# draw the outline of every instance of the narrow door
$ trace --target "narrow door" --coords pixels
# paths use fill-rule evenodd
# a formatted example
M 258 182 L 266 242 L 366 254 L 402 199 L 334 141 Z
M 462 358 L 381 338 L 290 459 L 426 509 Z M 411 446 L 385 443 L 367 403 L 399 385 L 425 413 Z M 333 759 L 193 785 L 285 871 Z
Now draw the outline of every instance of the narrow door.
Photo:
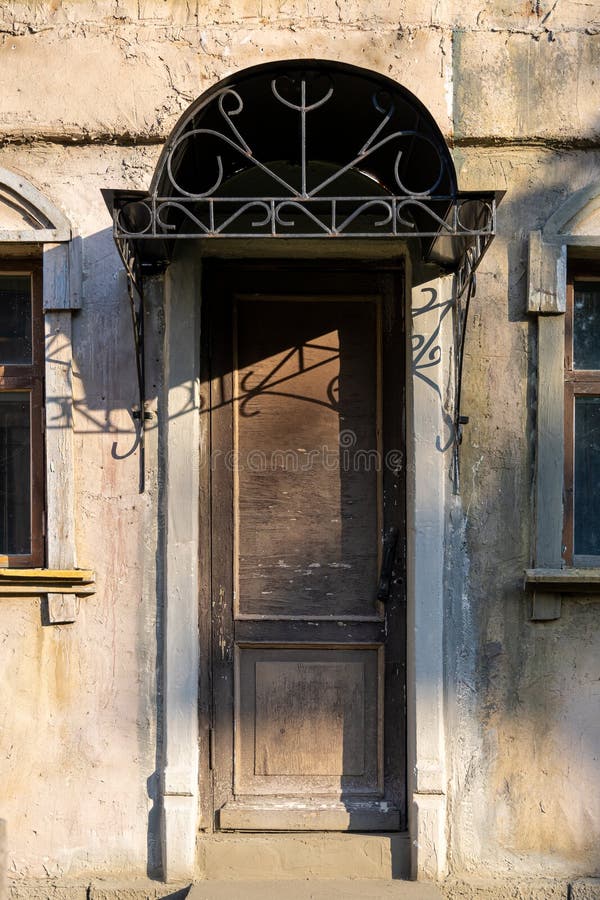
M 404 827 L 405 787 L 405 744 L 404 476 L 402 447 L 404 348 L 402 334 L 402 281 L 398 272 L 236 267 L 211 269 L 205 280 L 203 325 L 210 369 L 205 412 L 210 421 L 211 593 L 212 619 L 212 772 L 215 828 L 258 830 L 390 830 Z

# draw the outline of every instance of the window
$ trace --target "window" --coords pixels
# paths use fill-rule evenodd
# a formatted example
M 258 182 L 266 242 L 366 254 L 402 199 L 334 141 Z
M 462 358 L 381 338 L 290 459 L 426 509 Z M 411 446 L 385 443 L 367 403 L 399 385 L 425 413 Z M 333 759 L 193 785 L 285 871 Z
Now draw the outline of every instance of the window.
M 578 263 L 571 266 L 567 286 L 567 305 L 565 325 L 565 489 L 564 505 L 565 513 L 563 540 L 565 559 L 568 565 L 583 566 L 600 566 L 600 265 Z
M 546 222 L 542 230 L 529 233 L 527 311 L 537 317 L 537 404 L 535 446 L 534 530 L 530 568 L 525 572 L 525 582 L 531 592 L 531 619 L 538 622 L 559 618 L 562 600 L 582 592 L 600 599 L 600 368 L 600 184 L 594 183 L 570 195 Z
M 44 483 L 43 468 L 43 401 L 44 346 L 41 289 L 41 263 L 20 261 L 0 264 L 0 567 L 42 566 L 44 561 L 43 516 Z

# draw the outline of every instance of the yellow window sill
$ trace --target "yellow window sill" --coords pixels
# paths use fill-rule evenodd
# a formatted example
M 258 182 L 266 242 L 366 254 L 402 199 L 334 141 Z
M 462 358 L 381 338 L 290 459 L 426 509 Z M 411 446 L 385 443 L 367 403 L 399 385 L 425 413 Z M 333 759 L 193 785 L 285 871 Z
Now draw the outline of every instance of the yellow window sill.
M 83 569 L 67 569 L 63 570 L 35 568 L 0 568 L 0 595 L 39 595 L 48 593 L 75 594 L 79 596 L 87 596 L 95 593 L 95 574 L 93 570 Z

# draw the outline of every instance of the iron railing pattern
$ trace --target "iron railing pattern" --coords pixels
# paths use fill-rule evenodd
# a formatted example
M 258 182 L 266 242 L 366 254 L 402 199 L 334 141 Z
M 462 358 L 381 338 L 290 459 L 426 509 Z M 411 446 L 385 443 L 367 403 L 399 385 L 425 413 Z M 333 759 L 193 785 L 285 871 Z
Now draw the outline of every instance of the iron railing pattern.
M 336 70 L 308 73 L 293 69 L 275 77 L 266 77 L 247 102 L 244 83 L 223 87 L 176 129 L 164 151 L 149 193 L 128 199 L 123 191 L 113 204 L 113 225 L 116 242 L 220 238 L 284 237 L 293 238 L 426 238 L 430 246 L 442 238 L 460 239 L 456 243 L 457 268 L 473 272 L 496 230 L 496 195 L 458 192 L 453 164 L 442 135 L 424 116 L 407 105 L 405 94 L 388 92 L 373 82 L 368 109 L 356 109 L 355 124 L 349 130 L 347 105 L 340 113 Z M 345 147 L 334 146 L 335 136 L 324 142 L 318 131 L 343 116 Z M 231 185 L 249 173 L 261 177 L 260 196 L 244 190 L 233 194 Z M 261 159 L 252 142 L 259 143 L 264 153 L 285 154 L 285 163 Z M 363 190 L 355 194 L 349 191 L 349 178 Z M 273 137 L 274 147 L 266 150 L 265 131 Z M 322 165 L 329 152 L 337 163 Z

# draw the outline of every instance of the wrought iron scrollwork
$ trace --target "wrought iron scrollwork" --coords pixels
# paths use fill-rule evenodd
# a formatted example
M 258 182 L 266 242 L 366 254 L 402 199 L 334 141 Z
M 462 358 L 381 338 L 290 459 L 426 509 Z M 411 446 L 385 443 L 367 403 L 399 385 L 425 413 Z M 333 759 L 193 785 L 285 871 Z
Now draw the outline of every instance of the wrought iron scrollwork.
M 115 234 L 118 239 L 152 238 L 245 237 L 285 236 L 299 238 L 323 234 L 334 237 L 455 237 L 482 238 L 464 261 L 464 283 L 494 234 L 491 201 L 488 222 L 476 229 L 468 229 L 460 224 L 460 205 L 466 201 L 448 196 L 435 197 L 435 202 L 427 203 L 419 197 L 371 196 L 305 197 L 298 196 L 266 198 L 234 197 L 175 197 L 131 200 L 115 211 Z M 287 207 L 294 207 L 312 227 L 303 228 L 280 213 Z M 264 210 L 264 218 L 242 218 L 252 208 Z M 177 222 L 169 221 L 167 212 L 173 208 L 180 213 Z M 411 212 L 419 211 L 421 224 L 418 228 Z M 449 209 L 445 218 L 435 209 Z M 135 227 L 127 222 L 134 219 L 142 222 Z M 241 227 L 233 228 L 234 223 L 241 221 Z M 350 227 L 358 220 L 359 227 Z
M 250 167 L 256 167 L 273 179 L 279 191 L 283 188 L 292 197 L 304 200 L 322 195 L 324 189 L 331 186 L 341 177 L 351 170 L 362 171 L 365 161 L 389 144 L 422 142 L 430 147 L 437 158 L 437 173 L 432 183 L 424 189 L 415 190 L 405 185 L 400 174 L 400 168 L 405 149 L 401 147 L 396 151 L 392 168 L 393 179 L 401 196 L 428 197 L 433 195 L 442 181 L 446 166 L 444 158 L 432 137 L 413 128 L 397 129 L 388 134 L 383 133 L 396 111 L 392 102 L 386 110 L 377 91 L 372 95 L 372 104 L 382 117 L 353 158 L 309 190 L 308 181 L 310 160 L 307 155 L 307 114 L 324 106 L 334 96 L 334 88 L 331 84 L 326 93 L 312 104 L 307 101 L 307 80 L 303 78 L 299 80 L 300 102 L 295 103 L 285 98 L 276 78 L 270 84 L 273 97 L 282 105 L 298 113 L 300 118 L 299 143 L 296 158 L 300 167 L 300 185 L 293 185 L 276 172 L 272 164 L 259 160 L 232 119 L 244 112 L 244 101 L 239 92 L 231 87 L 223 88 L 214 99 L 220 115 L 231 134 L 211 128 L 196 128 L 186 131 L 175 140 L 167 155 L 166 168 L 169 182 L 176 194 L 191 199 L 199 200 L 216 195 L 223 183 L 224 171 L 222 156 L 218 153 L 213 157 L 217 168 L 217 177 L 209 189 L 189 191 L 178 182 L 174 170 L 186 143 L 193 143 L 201 157 L 203 139 L 212 137 L 234 152 Z M 227 110 L 225 103 L 232 97 L 235 104 Z
M 416 332 L 413 337 L 413 373 L 439 395 L 446 432 L 436 437 L 439 451 L 455 448 L 455 486 L 458 482 L 458 449 L 461 434 L 460 397 L 466 316 L 475 285 L 475 272 L 496 231 L 496 193 L 459 193 L 452 159 L 439 129 L 417 99 L 402 87 L 380 77 L 334 63 L 292 61 L 283 71 L 267 64 L 259 74 L 255 68 L 195 103 L 166 146 L 149 193 L 115 192 L 111 201 L 114 235 L 128 273 L 140 391 L 141 434 L 143 438 L 143 258 L 146 272 L 161 270 L 169 259 L 172 240 L 204 238 L 421 238 L 422 257 L 455 274 L 453 299 L 441 302 L 434 291 L 424 305 L 412 312 L 415 319 L 428 313 L 438 315 L 437 326 L 427 335 Z M 452 312 L 454 325 L 454 413 L 448 412 L 433 371 L 442 361 L 440 335 L 445 318 Z
M 438 292 L 433 288 L 423 288 L 421 292 L 430 294 L 427 303 L 412 310 L 413 321 L 426 314 L 437 313 L 437 323 L 428 335 L 418 332 L 416 325 L 412 335 L 412 369 L 414 377 L 418 378 L 428 385 L 437 396 L 446 430 L 445 435 L 438 435 L 436 439 L 436 449 L 443 454 L 453 447 L 452 478 L 455 492 L 458 493 L 460 486 L 459 448 L 462 440 L 463 425 L 469 422 L 461 413 L 462 376 L 466 329 L 470 302 L 476 291 L 476 275 L 472 271 L 463 287 L 459 279 L 455 283 L 455 290 L 453 296 L 446 300 L 438 300 Z M 449 411 L 445 403 L 439 381 L 429 374 L 429 370 L 434 369 L 442 364 L 442 347 L 441 334 L 444 321 L 451 313 L 453 317 L 453 340 L 452 344 L 453 358 L 452 374 L 453 382 L 453 410 Z
M 335 121 L 337 94 L 335 75 L 323 71 L 312 81 L 305 73 L 293 71 L 264 81 L 275 120 L 268 123 L 278 141 L 283 133 L 284 141 L 273 154 L 285 154 L 285 164 L 261 158 L 251 143 L 257 140 L 257 120 L 262 113 L 254 95 L 251 104 L 244 96 L 245 85 L 223 87 L 216 92 L 199 117 L 193 117 L 173 139 L 166 152 L 154 191 L 146 196 L 114 207 L 115 238 L 154 239 L 285 236 L 290 237 L 462 237 L 481 254 L 495 230 L 495 199 L 480 203 L 477 219 L 463 214 L 474 198 L 456 193 L 454 170 L 442 138 L 416 116 L 404 123 L 393 95 L 373 85 L 370 114 L 359 119 L 367 133 L 359 134 L 355 151 L 348 142 L 348 161 L 340 161 L 338 147 L 334 171 L 324 171 L 309 153 L 319 135 L 319 125 L 311 116 L 332 106 L 331 113 Z M 262 176 L 261 196 L 233 195 L 228 181 L 252 170 Z M 361 176 L 362 193 L 348 193 L 348 175 Z M 184 158 L 194 158 L 193 166 L 180 173 Z M 427 183 L 411 184 L 416 170 Z M 290 112 L 297 115 L 296 125 L 291 125 Z
M 134 342 L 138 397 L 138 403 L 130 410 L 135 427 L 135 440 L 133 446 L 122 456 L 117 455 L 116 443 L 113 447 L 113 454 L 117 459 L 129 457 L 139 446 L 139 491 L 143 494 L 145 487 L 145 447 L 144 436 L 146 420 L 149 416 L 145 408 L 145 365 L 144 342 L 144 294 L 143 275 L 139 259 L 135 251 L 135 246 L 130 239 L 125 238 L 117 241 L 117 246 L 126 271 L 128 293 Z
M 437 313 L 437 325 L 428 336 L 415 331 L 412 336 L 412 367 L 413 375 L 423 381 L 434 391 L 438 398 L 447 432 L 446 436 L 438 435 L 436 439 L 436 449 L 440 452 L 445 452 L 455 443 L 457 431 L 454 417 L 446 410 L 441 390 L 438 382 L 428 374 L 428 370 L 439 366 L 442 361 L 441 331 L 445 319 L 452 311 L 454 307 L 454 300 L 438 301 L 438 292 L 432 288 L 423 288 L 423 293 L 429 293 L 429 300 L 422 306 L 412 310 L 413 320 L 428 313 Z

